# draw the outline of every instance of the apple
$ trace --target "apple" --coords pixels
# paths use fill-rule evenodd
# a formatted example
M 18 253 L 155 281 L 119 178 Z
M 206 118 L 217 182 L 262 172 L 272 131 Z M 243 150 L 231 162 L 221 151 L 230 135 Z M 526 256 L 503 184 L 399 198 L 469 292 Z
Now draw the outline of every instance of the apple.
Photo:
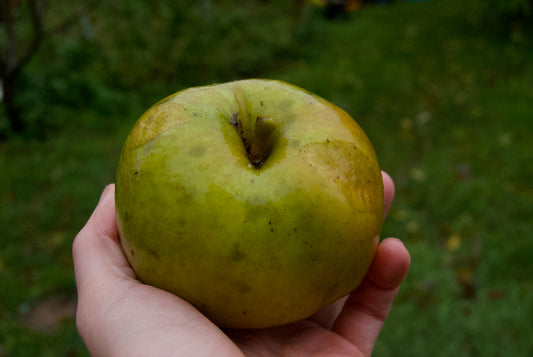
M 303 319 L 349 293 L 361 282 L 375 254 L 382 223 L 384 202 L 382 177 L 373 147 L 362 129 L 346 112 L 320 97 L 295 86 L 280 81 L 252 79 L 183 90 L 160 101 L 142 115 L 129 134 L 122 150 L 116 177 L 116 206 L 122 247 L 133 270 L 142 282 L 171 292 L 185 299 L 219 326 L 230 328 L 263 328 L 281 325 Z

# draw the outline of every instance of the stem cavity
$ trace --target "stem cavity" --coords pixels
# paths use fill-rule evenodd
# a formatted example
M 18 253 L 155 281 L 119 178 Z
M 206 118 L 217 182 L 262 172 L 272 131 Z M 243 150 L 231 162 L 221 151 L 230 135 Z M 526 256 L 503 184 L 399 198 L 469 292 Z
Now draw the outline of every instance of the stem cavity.
M 248 157 L 252 164 L 257 168 L 261 167 L 269 155 L 271 150 L 272 134 L 276 128 L 276 124 L 273 119 L 261 116 L 257 116 L 253 131 L 247 130 L 243 127 L 241 120 L 238 117 L 238 113 L 234 113 L 232 117 L 231 122 L 241 139 L 248 155 Z M 249 136 L 251 136 L 251 141 L 249 137 Z

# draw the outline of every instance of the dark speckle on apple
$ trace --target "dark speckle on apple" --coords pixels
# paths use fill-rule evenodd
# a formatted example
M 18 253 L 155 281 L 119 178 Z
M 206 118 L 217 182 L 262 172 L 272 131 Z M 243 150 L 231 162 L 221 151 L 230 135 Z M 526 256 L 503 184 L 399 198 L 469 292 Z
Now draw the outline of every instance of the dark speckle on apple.
M 195 157 L 201 157 L 205 154 L 206 150 L 206 147 L 203 145 L 196 145 L 189 149 L 188 153 L 192 156 Z
M 147 252 L 155 258 L 159 260 L 160 258 L 159 254 L 154 250 L 150 248 L 149 249 L 148 247 Z
M 240 250 L 239 246 L 236 246 L 232 251 L 230 257 L 231 260 L 236 262 L 244 260 L 244 259 L 246 255 Z

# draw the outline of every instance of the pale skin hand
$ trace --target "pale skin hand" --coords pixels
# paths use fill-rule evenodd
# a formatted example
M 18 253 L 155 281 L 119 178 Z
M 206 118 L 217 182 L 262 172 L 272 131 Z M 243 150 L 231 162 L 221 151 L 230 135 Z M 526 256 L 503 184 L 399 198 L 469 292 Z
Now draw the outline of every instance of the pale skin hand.
M 401 284 L 409 268 L 410 256 L 401 241 L 391 238 L 383 240 L 379 246 L 374 260 L 362 284 L 346 298 L 325 309 L 308 319 L 282 327 L 260 330 L 221 330 L 188 303 L 173 294 L 142 284 L 135 277 L 121 249 L 116 221 L 114 201 L 114 185 L 109 185 L 103 192 L 97 207 L 85 226 L 76 237 L 73 246 L 74 267 L 79 298 L 76 319 L 79 332 L 92 356 L 162 356 L 370 356 L 377 338 Z M 383 178 L 385 189 L 385 211 L 388 211 L 394 195 L 394 185 L 390 177 L 384 173 Z

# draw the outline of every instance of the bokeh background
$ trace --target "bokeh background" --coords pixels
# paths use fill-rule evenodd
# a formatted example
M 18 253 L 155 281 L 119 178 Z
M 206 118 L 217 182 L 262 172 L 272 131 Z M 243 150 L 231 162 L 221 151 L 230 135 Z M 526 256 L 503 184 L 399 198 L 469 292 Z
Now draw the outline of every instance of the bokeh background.
M 397 184 L 397 195 L 382 234 L 402 238 L 412 255 L 412 267 L 376 345 L 375 356 L 532 356 L 533 318 L 533 0 L 340 1 L 338 6 L 319 0 L 209 0 L 187 1 L 163 0 L 2 0 L 0 11 L 0 72 L 2 83 L 0 110 L 0 356 L 88 356 L 74 326 L 76 295 L 72 269 L 71 243 L 92 211 L 105 184 L 112 182 L 120 150 L 130 128 L 143 111 L 162 97 L 187 87 L 252 77 L 272 78 L 288 81 L 323 96 L 348 111 L 366 131 L 374 145 L 382 168 L 390 173 Z

